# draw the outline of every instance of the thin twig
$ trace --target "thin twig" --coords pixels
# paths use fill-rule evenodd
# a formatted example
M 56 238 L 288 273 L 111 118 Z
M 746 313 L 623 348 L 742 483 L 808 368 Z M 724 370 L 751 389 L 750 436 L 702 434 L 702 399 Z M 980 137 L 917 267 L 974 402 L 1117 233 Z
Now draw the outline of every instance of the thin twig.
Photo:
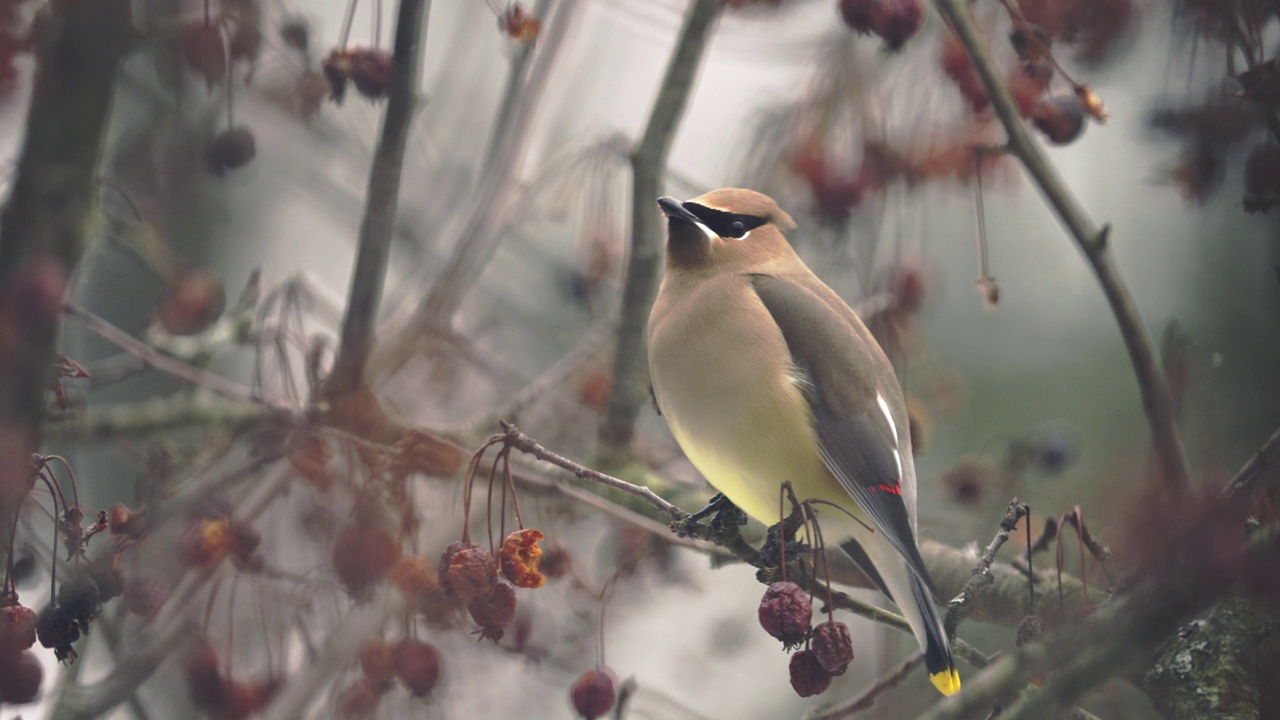
M 1109 590 L 1114 590 L 1121 581 L 1121 577 L 1115 567 L 1113 556 L 1109 547 L 1097 540 L 1089 530 L 1079 506 L 1076 506 L 1072 513 L 1063 516 L 1063 525 L 1069 525 L 1076 529 L 1078 536 L 1085 548 L 1100 563 L 1109 585 Z M 1082 572 L 1082 580 L 1086 579 Z
M 123 349 L 154 369 L 229 397 L 267 404 L 251 388 L 213 373 L 205 369 L 193 366 L 158 351 L 93 313 L 73 303 L 67 303 L 62 310 L 66 315 L 75 319 L 94 333 Z
M 1277 429 L 1263 445 L 1240 469 L 1228 483 L 1223 493 L 1224 497 L 1244 500 L 1250 497 L 1255 490 L 1276 485 L 1280 480 L 1280 429 Z
M 397 210 L 404 156 L 416 105 L 430 0 L 401 0 L 398 11 L 393 58 L 394 62 L 386 112 L 369 176 L 355 266 L 343 321 L 339 348 L 326 390 L 331 398 L 354 392 L 364 382 L 365 368 L 371 349 L 388 263 Z
M 973 601 L 993 580 L 990 569 L 999 550 L 1007 540 L 1019 521 L 1026 516 L 1030 509 L 1029 505 L 1019 503 L 1015 497 L 1009 504 L 1006 514 L 1000 523 L 999 530 L 980 558 L 978 563 L 974 568 L 971 576 L 962 589 L 948 604 L 948 610 L 944 622 L 944 627 L 949 638 L 954 638 L 959 624 L 963 619 Z
M 631 218 L 631 246 L 622 298 L 613 372 L 613 384 L 605 416 L 600 426 L 598 456 L 605 464 L 616 464 L 629 456 L 636 418 L 647 397 L 644 379 L 647 367 L 644 335 L 648 317 L 657 289 L 661 242 L 661 221 L 655 203 L 661 193 L 662 179 L 673 139 L 688 102 L 696 73 L 713 25 L 723 4 L 722 0 L 694 0 L 686 13 L 677 40 L 642 137 L 631 156 L 633 174 Z
M 923 652 L 917 652 L 894 669 L 878 678 L 872 685 L 857 696 L 840 704 L 806 715 L 807 720 L 837 720 L 850 717 L 873 706 L 879 696 L 898 686 L 916 667 L 924 662 Z
M 661 513 L 676 521 L 683 519 L 687 514 L 683 510 L 668 502 L 646 487 L 635 485 L 584 466 L 545 448 L 535 440 L 522 432 L 514 425 L 505 421 L 501 423 L 509 446 L 569 471 L 579 478 L 589 480 L 623 492 L 643 500 Z
M 1021 162 L 1091 265 L 1111 308 L 1133 365 L 1164 481 L 1170 490 L 1181 494 L 1189 487 L 1188 472 L 1169 386 L 1157 362 L 1151 341 L 1137 308 L 1108 250 L 1109 226 L 1098 227 L 1085 211 L 1041 148 L 1029 135 L 1012 96 L 984 43 L 966 0 L 934 0 L 936 6 L 965 46 L 1008 135 L 1008 148 Z

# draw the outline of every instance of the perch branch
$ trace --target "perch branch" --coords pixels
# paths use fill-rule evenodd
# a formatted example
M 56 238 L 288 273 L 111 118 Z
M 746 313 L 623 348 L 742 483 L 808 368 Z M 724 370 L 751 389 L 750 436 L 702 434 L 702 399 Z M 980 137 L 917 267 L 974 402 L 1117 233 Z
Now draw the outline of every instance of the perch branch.
M 607 465 L 618 464 L 629 456 L 635 421 L 646 398 L 644 378 L 647 366 L 644 334 L 648 315 L 656 293 L 659 269 L 661 224 L 655 202 L 661 192 L 662 178 L 674 136 L 687 105 L 697 70 L 715 20 L 723 3 L 719 0 L 694 0 L 687 12 L 641 140 L 631 155 L 633 178 L 631 214 L 631 248 L 623 291 L 612 378 L 613 384 L 605 416 L 600 426 L 598 457 Z
M 923 653 L 917 652 L 891 671 L 881 676 L 868 688 L 857 696 L 845 702 L 807 715 L 807 720 L 837 720 L 850 717 L 873 706 L 879 696 L 898 686 L 916 667 L 923 663 L 924 658 Z
M 1248 499 L 1259 487 L 1270 487 L 1276 485 L 1280 478 L 1280 429 L 1277 429 L 1264 444 L 1244 465 L 1228 483 L 1224 492 L 1225 497 L 1242 501 Z
M 330 398 L 350 394 L 364 383 L 365 370 L 374 338 L 374 330 L 386 275 L 396 217 L 405 150 L 417 100 L 417 93 L 430 0 L 401 0 L 398 12 L 389 98 L 382 129 L 371 167 L 359 237 L 357 256 L 341 330 L 341 338 L 332 373 L 328 380 L 326 390 Z
M 1156 360 L 1152 344 L 1136 306 L 1111 256 L 1108 246 L 1109 226 L 1098 227 L 1085 211 L 1041 148 L 1030 136 L 1018 112 L 1016 104 L 986 48 L 965 0 L 934 0 L 936 6 L 963 43 L 990 96 L 992 104 L 1008 135 L 1008 148 L 1020 161 L 1091 265 L 1115 317 L 1133 366 L 1163 477 L 1169 489 L 1180 493 L 1188 488 L 1188 472 L 1169 386 Z

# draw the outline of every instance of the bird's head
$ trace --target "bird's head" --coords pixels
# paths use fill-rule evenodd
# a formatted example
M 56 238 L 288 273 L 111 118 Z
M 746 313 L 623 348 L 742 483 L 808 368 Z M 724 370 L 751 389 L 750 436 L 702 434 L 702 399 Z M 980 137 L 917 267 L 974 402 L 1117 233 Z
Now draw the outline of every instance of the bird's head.
M 658 198 L 658 203 L 668 222 L 667 265 L 669 269 L 721 272 L 743 272 L 758 269 L 773 260 L 792 255 L 791 247 L 781 233 L 794 229 L 794 221 L 768 196 L 749 189 L 723 188 L 683 202 L 667 197 Z

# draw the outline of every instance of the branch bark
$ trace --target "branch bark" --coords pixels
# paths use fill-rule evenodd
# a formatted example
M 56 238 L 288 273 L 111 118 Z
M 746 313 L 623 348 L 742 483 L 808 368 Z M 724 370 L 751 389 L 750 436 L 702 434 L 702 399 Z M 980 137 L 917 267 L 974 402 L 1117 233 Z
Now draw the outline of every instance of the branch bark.
M 1109 226 L 1098 227 L 1085 211 L 1039 145 L 1030 136 L 1019 114 L 1014 100 L 987 50 L 965 0 L 934 0 L 936 6 L 964 45 L 990 97 L 992 104 L 1008 135 L 1008 148 L 1020 161 L 1092 267 L 1114 315 L 1134 369 L 1162 475 L 1169 490 L 1180 493 L 1188 488 L 1188 472 L 1169 386 L 1158 364 L 1150 338 L 1136 306 L 1108 249 Z
M 598 457 L 605 466 L 618 464 L 629 457 L 635 422 L 646 395 L 644 379 L 647 373 L 645 333 L 649 311 L 656 295 L 660 256 L 661 221 L 654 204 L 661 193 L 662 180 L 674 135 L 686 108 L 697 70 L 715 20 L 723 3 L 719 0 L 695 0 L 686 13 L 678 38 L 641 140 L 631 155 L 633 173 L 631 245 L 623 293 L 612 378 L 613 384 L 605 416 L 600 427 Z
M 326 393 L 332 398 L 349 394 L 362 385 L 370 352 L 388 264 L 398 202 L 404 155 L 417 100 L 417 94 L 430 0 L 401 0 L 397 17 L 393 70 L 388 102 L 381 133 L 371 167 L 360 233 L 356 262 L 341 331 L 341 339 L 332 373 L 326 383 Z

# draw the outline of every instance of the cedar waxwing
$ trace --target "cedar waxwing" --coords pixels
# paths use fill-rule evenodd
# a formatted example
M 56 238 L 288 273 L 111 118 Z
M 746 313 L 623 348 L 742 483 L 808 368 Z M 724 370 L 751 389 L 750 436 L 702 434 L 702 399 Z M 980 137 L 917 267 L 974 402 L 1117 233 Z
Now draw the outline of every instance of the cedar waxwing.
M 665 197 L 657 201 L 668 220 L 666 271 L 648 322 L 649 362 L 655 402 L 685 454 L 717 490 L 749 515 L 767 524 L 778 521 L 780 485 L 788 479 L 800 500 L 819 499 L 837 505 L 851 515 L 819 506 L 823 538 L 846 553 L 904 613 L 922 650 L 932 682 L 947 696 L 958 691 L 961 684 L 916 539 L 916 485 L 906 405 L 891 363 L 854 311 L 804 264 L 781 233 L 795 225 L 770 197 L 745 189 L 719 189 L 684 203 Z

